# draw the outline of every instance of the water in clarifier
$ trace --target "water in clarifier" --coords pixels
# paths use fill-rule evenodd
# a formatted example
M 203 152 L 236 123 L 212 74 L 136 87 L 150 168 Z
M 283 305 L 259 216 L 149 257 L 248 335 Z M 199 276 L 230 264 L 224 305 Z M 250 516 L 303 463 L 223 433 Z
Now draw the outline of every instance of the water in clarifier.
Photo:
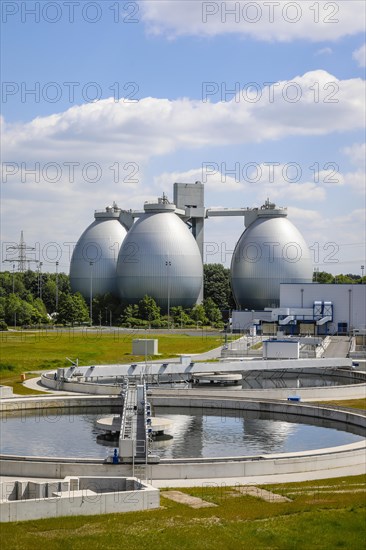
M 289 418 L 281 418 L 262 413 L 224 410 L 220 411 L 180 408 L 159 408 L 155 408 L 155 414 L 172 420 L 173 423 L 165 433 L 173 439 L 163 441 L 155 440 L 152 444 L 153 452 L 165 458 L 236 456 L 301 451 L 351 443 L 364 439 L 361 435 L 345 431 L 344 425 L 335 427 L 328 421 L 319 421 L 314 425 L 289 422 Z M 51 411 L 44 411 L 45 415 L 39 414 L 9 414 L 2 418 L 0 425 L 1 439 L 1 453 L 25 456 L 73 457 L 105 458 L 111 454 L 110 448 L 96 444 L 96 438 L 101 432 L 95 428 L 95 419 L 102 415 L 90 414 L 90 408 L 88 411 L 51 417 Z

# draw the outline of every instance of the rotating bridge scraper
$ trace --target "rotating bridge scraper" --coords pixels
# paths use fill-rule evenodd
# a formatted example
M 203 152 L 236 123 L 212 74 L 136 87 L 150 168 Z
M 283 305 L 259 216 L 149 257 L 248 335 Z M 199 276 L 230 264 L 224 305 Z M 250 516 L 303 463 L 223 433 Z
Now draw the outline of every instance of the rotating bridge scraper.
M 149 403 L 147 402 L 146 387 L 145 383 L 135 385 L 128 383 L 124 392 L 124 398 L 119 441 L 119 461 L 126 463 L 137 463 L 158 462 L 160 457 L 149 456 L 149 434 L 151 430 L 150 426 L 151 422 L 150 416 L 151 412 Z

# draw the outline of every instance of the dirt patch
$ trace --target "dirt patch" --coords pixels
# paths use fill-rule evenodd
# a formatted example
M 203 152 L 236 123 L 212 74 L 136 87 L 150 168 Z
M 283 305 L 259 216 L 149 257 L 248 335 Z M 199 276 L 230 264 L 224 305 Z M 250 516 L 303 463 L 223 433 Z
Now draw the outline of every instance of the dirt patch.
M 189 506 L 196 509 L 198 508 L 211 507 L 215 507 L 218 505 L 202 500 L 201 498 L 195 497 L 179 491 L 160 491 L 160 495 L 175 502 Z

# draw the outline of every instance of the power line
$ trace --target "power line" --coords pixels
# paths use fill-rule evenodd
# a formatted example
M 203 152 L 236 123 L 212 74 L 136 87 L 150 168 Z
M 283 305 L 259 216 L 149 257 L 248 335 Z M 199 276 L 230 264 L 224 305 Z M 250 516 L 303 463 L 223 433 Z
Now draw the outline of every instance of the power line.
M 19 255 L 15 258 L 2 260 L 5 262 L 10 262 L 14 264 L 17 263 L 18 265 L 18 271 L 22 273 L 26 272 L 26 265 L 28 262 L 28 270 L 31 263 L 38 263 L 38 260 L 27 258 L 27 252 L 36 251 L 35 247 L 31 247 L 27 246 L 24 240 L 23 231 L 22 229 L 21 234 L 20 241 L 18 245 L 11 245 L 6 247 L 6 252 L 17 251 Z

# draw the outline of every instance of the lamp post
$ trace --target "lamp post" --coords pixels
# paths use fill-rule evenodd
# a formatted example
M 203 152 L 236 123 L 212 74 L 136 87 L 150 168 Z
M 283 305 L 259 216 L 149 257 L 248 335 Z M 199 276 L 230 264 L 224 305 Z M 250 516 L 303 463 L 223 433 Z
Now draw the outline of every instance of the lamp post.
M 93 295 L 93 262 L 91 261 L 89 262 L 90 268 L 90 326 L 92 326 L 92 321 L 93 309 L 92 305 Z
M 145 371 L 144 376 L 146 384 L 147 382 L 147 329 L 145 329 Z
M 170 273 L 171 261 L 167 260 L 165 263 L 167 270 L 167 306 L 168 312 L 167 310 L 168 318 L 168 330 L 170 330 Z
M 351 332 L 351 329 L 352 313 L 352 289 L 349 289 L 348 292 L 349 300 L 348 298 L 349 304 L 348 303 L 349 308 L 349 312 L 348 314 L 349 320 L 348 333 L 350 336 Z
M 55 301 L 55 305 L 56 313 L 58 310 L 58 269 L 59 263 L 60 262 L 56 261 L 56 290 Z
M 43 262 L 40 262 L 39 265 L 39 297 L 42 301 L 42 268 Z
M 13 269 L 12 286 L 12 292 L 14 295 L 15 291 L 15 264 L 13 264 Z

